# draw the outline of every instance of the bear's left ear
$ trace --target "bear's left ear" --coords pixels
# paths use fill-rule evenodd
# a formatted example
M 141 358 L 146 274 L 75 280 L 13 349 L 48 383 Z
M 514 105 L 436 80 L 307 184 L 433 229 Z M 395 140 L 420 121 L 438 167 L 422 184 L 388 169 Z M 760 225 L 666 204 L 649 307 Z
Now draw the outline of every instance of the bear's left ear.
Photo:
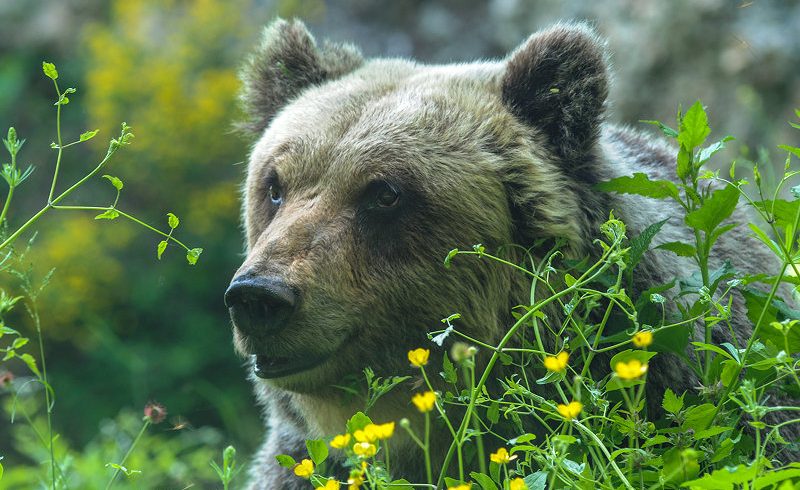
M 585 24 L 559 24 L 547 30 L 534 34 L 507 58 L 506 71 L 502 81 L 502 98 L 513 114 L 526 123 L 544 132 L 557 154 L 566 160 L 578 159 L 591 151 L 597 139 L 605 102 L 608 92 L 607 56 L 604 42 L 591 27 Z

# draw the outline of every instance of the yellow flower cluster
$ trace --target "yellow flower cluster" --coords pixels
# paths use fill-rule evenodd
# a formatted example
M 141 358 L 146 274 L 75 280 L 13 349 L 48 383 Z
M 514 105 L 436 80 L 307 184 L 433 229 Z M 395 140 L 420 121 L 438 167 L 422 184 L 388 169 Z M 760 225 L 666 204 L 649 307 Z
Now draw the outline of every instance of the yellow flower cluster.
M 384 424 L 369 424 L 362 429 L 354 432 L 355 439 L 359 442 L 367 442 L 372 443 L 379 440 L 384 440 L 390 438 L 393 434 L 395 426 L 395 422 L 391 422 Z M 331 444 L 333 445 L 333 440 Z
M 459 484 L 459 485 L 447 487 L 447 490 L 470 490 L 471 488 L 471 484 Z
M 364 458 L 370 458 L 374 456 L 377 452 L 377 448 L 375 445 L 368 442 L 357 442 L 353 447 L 353 452 L 358 456 Z
M 516 454 L 511 456 L 505 448 L 501 447 L 495 452 L 490 455 L 490 461 L 502 465 L 507 464 L 517 458 Z
M 338 449 L 342 449 L 348 446 L 349 442 L 351 438 L 350 434 L 345 434 L 337 435 L 331 440 L 330 445 L 333 448 Z
M 294 473 L 295 475 L 303 478 L 308 479 L 313 475 L 314 471 L 314 466 L 313 462 L 309 459 L 304 459 L 294 467 Z
M 416 349 L 408 352 L 408 359 L 412 366 L 419 367 L 427 365 L 430 354 L 430 350 L 421 348 Z
M 632 338 L 632 342 L 635 346 L 640 348 L 644 348 L 652 344 L 653 340 L 653 332 L 650 330 L 645 330 L 635 333 Z
M 583 406 L 581 402 L 576 401 L 572 401 L 568 404 L 558 404 L 557 409 L 558 413 L 567 420 L 571 420 L 575 419 L 579 415 L 582 410 Z
M 425 413 L 429 412 L 434 409 L 436 398 L 436 394 L 432 391 L 427 391 L 427 392 L 415 394 L 412 398 L 412 402 L 420 412 Z
M 528 490 L 527 486 L 522 478 L 515 478 L 509 482 L 509 490 Z
M 632 359 L 627 362 L 619 362 L 615 364 L 614 369 L 615 375 L 624 380 L 633 380 L 639 378 L 647 372 L 648 367 L 648 363 L 643 363 L 637 359 Z
M 340 490 L 340 482 L 334 479 L 329 479 L 326 483 L 325 485 L 314 487 L 318 489 L 329 490 Z
M 564 372 L 568 364 L 569 357 L 569 353 L 565 351 L 560 351 L 557 355 L 553 356 L 546 356 L 544 360 L 544 365 L 547 370 L 554 372 Z

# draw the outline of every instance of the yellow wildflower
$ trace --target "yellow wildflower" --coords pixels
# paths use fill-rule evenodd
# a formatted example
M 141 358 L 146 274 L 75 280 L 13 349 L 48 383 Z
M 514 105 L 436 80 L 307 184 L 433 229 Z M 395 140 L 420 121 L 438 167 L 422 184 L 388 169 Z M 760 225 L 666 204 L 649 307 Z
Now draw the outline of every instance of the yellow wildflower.
M 509 490 L 528 490 L 527 486 L 522 478 L 515 478 L 509 482 Z
M 583 406 L 581 402 L 576 401 L 572 401 L 568 404 L 558 404 L 557 409 L 558 413 L 567 420 L 571 420 L 576 418 L 582 410 Z
M 462 484 L 454 486 L 448 487 L 447 486 L 447 490 L 470 490 L 471 488 L 471 484 L 467 483 L 469 484 Z
M 342 435 L 337 435 L 331 440 L 330 445 L 333 448 L 337 449 L 341 449 L 347 446 L 351 438 L 350 434 L 340 434 Z
M 294 467 L 294 472 L 297 476 L 308 479 L 311 477 L 314 472 L 314 467 L 313 462 L 309 459 L 304 459 Z
M 434 408 L 436 397 L 435 393 L 431 391 L 427 391 L 429 392 L 415 394 L 412 398 L 412 401 L 418 410 L 423 413 L 430 412 Z
M 367 442 L 372 443 L 378 440 L 382 440 L 390 438 L 393 434 L 395 423 L 393 422 L 383 424 L 369 424 L 362 429 L 354 431 L 354 436 L 357 442 Z
M 508 451 L 505 448 L 501 447 L 496 452 L 491 454 L 490 457 L 491 462 L 499 464 L 507 464 L 518 457 L 515 455 L 509 455 Z
M 430 350 L 421 348 L 416 349 L 408 352 L 408 359 L 412 366 L 419 367 L 425 366 L 428 362 Z
M 377 451 L 377 447 L 369 442 L 359 442 L 353 445 L 353 449 L 354 453 L 360 457 L 367 458 L 373 457 Z
M 648 346 L 652 344 L 653 340 L 653 332 L 649 330 L 645 330 L 635 333 L 632 338 L 632 342 L 636 347 L 643 348 Z
M 643 363 L 637 359 L 633 359 L 628 362 L 618 362 L 614 367 L 615 374 L 620 378 L 624 380 L 633 380 L 643 375 L 647 372 L 648 367 L 647 363 Z
M 348 484 L 348 490 L 359 490 L 360 486 L 364 483 L 363 475 L 357 472 L 352 472 L 347 482 Z
M 324 486 L 320 486 L 314 487 L 318 489 L 329 490 L 340 490 L 340 482 L 335 479 L 329 479 Z
M 549 371 L 558 372 L 563 372 L 566 368 L 568 363 L 569 355 L 567 351 L 562 351 L 555 356 L 546 356 L 544 360 L 544 365 Z

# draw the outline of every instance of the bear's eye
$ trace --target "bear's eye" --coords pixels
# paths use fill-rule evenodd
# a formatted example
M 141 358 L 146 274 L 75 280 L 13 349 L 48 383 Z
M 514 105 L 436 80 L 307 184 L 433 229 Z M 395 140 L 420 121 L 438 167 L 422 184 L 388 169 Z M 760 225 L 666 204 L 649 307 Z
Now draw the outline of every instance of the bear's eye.
M 374 201 L 376 207 L 381 207 L 386 208 L 395 206 L 398 202 L 401 194 L 390 184 L 387 182 L 379 182 L 376 186 Z
M 269 187 L 268 193 L 271 201 L 276 206 L 281 204 L 283 199 L 283 195 L 282 190 L 277 183 L 272 183 Z

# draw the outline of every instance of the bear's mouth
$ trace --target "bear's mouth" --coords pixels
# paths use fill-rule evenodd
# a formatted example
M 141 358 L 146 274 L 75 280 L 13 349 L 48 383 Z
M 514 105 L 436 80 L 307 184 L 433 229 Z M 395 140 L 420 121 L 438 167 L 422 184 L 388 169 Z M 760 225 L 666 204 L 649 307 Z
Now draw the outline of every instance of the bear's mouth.
M 258 377 L 264 379 L 271 379 L 280 378 L 299 373 L 309 370 L 321 364 L 326 360 L 328 356 L 317 356 L 311 355 L 292 358 L 288 357 L 259 354 L 255 355 L 254 370 L 254 374 Z

